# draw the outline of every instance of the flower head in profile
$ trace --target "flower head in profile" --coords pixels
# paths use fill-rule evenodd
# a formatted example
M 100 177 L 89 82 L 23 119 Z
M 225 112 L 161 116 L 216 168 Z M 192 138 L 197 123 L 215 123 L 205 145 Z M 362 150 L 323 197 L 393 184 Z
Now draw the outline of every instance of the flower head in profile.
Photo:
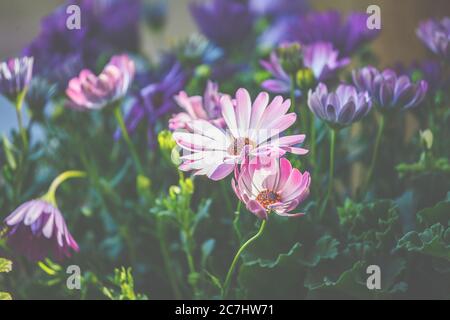
M 289 213 L 293 210 L 308 197 L 311 180 L 310 174 L 307 172 L 302 173 L 297 169 L 293 168 L 290 162 L 284 158 L 277 159 L 257 158 L 241 166 L 239 171 L 236 167 L 235 176 L 232 182 L 233 189 L 238 198 L 246 205 L 247 209 L 261 219 L 267 219 L 270 212 L 274 212 L 279 215 L 284 216 L 294 217 L 303 215 L 303 213 Z
M 31 80 L 33 71 L 33 57 L 23 57 L 21 58 L 14 58 L 4 62 L 0 63 L 0 93 L 12 101 L 16 99 L 19 95 L 23 93 L 27 90 Z
M 317 42 L 312 44 L 304 46 L 304 65 L 310 69 L 311 69 L 317 81 L 324 81 L 334 76 L 337 70 L 344 67 L 350 63 L 350 58 L 339 58 L 339 51 L 335 49 L 331 43 L 327 42 Z
M 234 104 L 229 96 L 221 97 L 222 115 L 226 124 L 226 130 L 221 129 L 204 120 L 193 121 L 191 124 L 192 132 L 175 132 L 173 136 L 178 145 L 187 153 L 180 158 L 184 161 L 179 168 L 184 171 L 193 171 L 199 175 L 206 175 L 213 180 L 219 180 L 224 178 L 232 172 L 236 164 L 243 163 L 244 160 L 259 156 L 280 157 L 287 152 L 301 155 L 306 154 L 307 150 L 296 146 L 304 141 L 305 135 L 279 136 L 283 132 L 295 123 L 297 117 L 295 113 L 287 113 L 290 107 L 290 100 L 285 100 L 280 96 L 275 97 L 269 105 L 269 95 L 264 92 L 260 93 L 252 105 L 251 98 L 247 90 L 242 88 L 237 91 Z
M 419 27 L 416 31 L 417 35 L 428 48 L 434 53 L 440 56 L 440 57 L 450 63 L 450 17 L 444 17 L 442 20 L 432 19 L 427 20 L 420 23 Z
M 101 73 L 97 76 L 87 69 L 81 71 L 79 77 L 71 79 L 65 92 L 71 101 L 69 106 L 75 109 L 83 111 L 100 109 L 124 97 L 131 85 L 135 72 L 135 66 L 133 61 L 126 55 L 113 56 L 110 61 L 105 67 Z
M 46 257 L 51 253 L 58 259 L 71 256 L 71 250 L 79 251 L 79 247 L 69 231 L 62 215 L 58 208 L 49 201 L 42 199 L 37 199 L 26 202 L 20 206 L 5 219 L 5 223 L 8 229 L 6 236 L 9 245 L 17 251 L 33 261 L 39 261 Z
M 324 121 L 332 127 L 337 128 L 342 128 L 358 121 L 368 114 L 371 109 L 372 105 L 371 101 L 367 92 L 358 92 L 356 88 L 350 85 L 339 85 L 335 92 L 328 92 L 327 86 L 320 82 L 315 91 L 310 90 L 308 96 L 308 105 L 311 111 L 319 118 Z
M 427 81 L 421 80 L 414 84 L 409 77 L 405 75 L 398 76 L 395 71 L 388 69 L 381 72 L 373 67 L 369 66 L 361 69 L 353 71 L 353 81 L 355 85 L 359 90 L 368 92 L 371 97 L 374 104 L 382 111 L 387 111 L 399 109 L 407 109 L 415 107 L 421 103 L 425 97 L 428 89 Z
M 177 103 L 184 111 L 173 116 L 169 121 L 169 129 L 174 131 L 177 130 L 184 129 L 191 132 L 190 123 L 195 120 L 205 120 L 210 122 L 217 127 L 224 128 L 225 122 L 222 116 L 220 103 L 220 99 L 222 95 L 218 90 L 218 86 L 215 82 L 208 81 L 205 91 L 204 96 L 194 96 L 190 97 L 183 91 L 174 97 Z

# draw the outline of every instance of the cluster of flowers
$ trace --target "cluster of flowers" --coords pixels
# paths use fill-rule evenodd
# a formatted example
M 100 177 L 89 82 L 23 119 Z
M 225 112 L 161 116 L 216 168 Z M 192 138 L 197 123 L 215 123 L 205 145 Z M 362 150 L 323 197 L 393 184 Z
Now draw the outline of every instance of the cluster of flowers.
M 141 84 L 125 121 L 121 120 L 121 112 L 117 113 L 121 131 L 116 135 L 128 139 L 128 133 L 133 133 L 143 118 L 149 122 L 148 134 L 150 142 L 154 133 L 154 125 L 159 118 L 174 110 L 175 102 L 185 111 L 173 116 L 169 122 L 175 141 L 183 151 L 181 170 L 208 177 L 213 180 L 221 180 L 233 173 L 232 187 L 237 196 L 256 217 L 266 220 L 271 212 L 281 215 L 297 216 L 302 214 L 291 212 L 308 197 L 311 180 L 310 174 L 294 168 L 286 158 L 286 154 L 305 155 L 308 151 L 300 146 L 305 140 L 305 134 L 282 135 L 286 132 L 294 133 L 292 127 L 298 116 L 290 111 L 293 101 L 280 96 L 270 99 L 268 92 L 261 92 L 253 101 L 245 88 L 238 89 L 234 97 L 219 92 L 218 83 L 208 82 L 204 95 L 190 97 L 182 90 L 187 76 L 178 61 L 171 60 L 170 67 L 155 78 L 142 80 L 133 60 L 126 54 L 113 55 L 99 76 L 92 72 L 93 64 L 85 61 L 101 54 L 91 33 L 75 33 L 73 38 L 62 37 L 62 12 L 58 11 L 44 21 L 42 34 L 25 51 L 29 56 L 0 63 L 0 92 L 13 102 L 24 95 L 32 85 L 33 61 L 37 67 L 39 78 L 48 76 L 43 70 L 52 70 L 73 58 L 58 54 L 50 56 L 49 52 L 75 52 L 84 63 L 78 77 L 71 73 L 67 82 L 62 82 L 69 101 L 66 106 L 79 111 L 100 110 L 118 104 L 129 92 L 134 79 Z M 306 13 L 307 7 L 303 1 L 296 1 L 290 17 L 278 17 L 280 6 L 291 8 L 292 1 L 277 1 L 277 6 L 273 6 L 273 1 L 254 0 L 247 3 L 235 0 L 216 0 L 207 4 L 195 4 L 191 8 L 194 17 L 203 33 L 216 45 L 227 48 L 246 41 L 237 37 L 248 35 L 255 17 L 259 15 L 269 16 L 274 22 L 260 38 L 259 42 L 279 45 L 267 61 L 261 61 L 261 65 L 274 77 L 262 83 L 263 89 L 276 94 L 286 94 L 298 85 L 302 96 L 308 91 L 307 104 L 315 116 L 325 122 L 335 131 L 362 119 L 375 106 L 382 112 L 415 107 L 423 100 L 428 89 L 427 81 L 413 82 L 410 77 L 388 69 L 381 71 L 371 66 L 353 71 L 353 84 L 340 84 L 334 91 L 329 89 L 329 80 L 336 77 L 337 71 L 349 64 L 351 55 L 365 42 L 376 36 L 376 31 L 368 31 L 360 14 L 351 15 L 344 23 L 338 12 Z M 70 249 L 78 250 L 78 245 L 69 232 L 63 217 L 56 204 L 55 195 L 57 186 L 68 178 L 82 175 L 73 172 L 57 178 L 47 194 L 20 206 L 5 219 L 8 239 L 15 248 L 36 261 L 53 252 L 58 256 L 70 256 Z M 100 9 L 117 13 L 113 22 L 102 21 L 96 14 L 86 20 L 100 31 L 100 38 L 109 45 L 110 52 L 115 52 L 118 47 L 133 52 L 136 48 L 135 39 L 128 39 L 129 34 L 136 35 L 137 20 L 134 14 L 122 19 L 127 10 L 116 10 L 123 1 L 111 1 L 111 6 Z M 449 62 L 450 18 L 439 20 L 430 20 L 420 24 L 417 34 L 430 49 L 445 61 Z M 71 1 L 89 7 L 91 1 Z M 120 33 L 113 32 L 122 24 L 126 24 Z M 51 86 L 44 86 L 45 92 L 46 97 Z M 237 18 L 231 24 L 230 17 Z

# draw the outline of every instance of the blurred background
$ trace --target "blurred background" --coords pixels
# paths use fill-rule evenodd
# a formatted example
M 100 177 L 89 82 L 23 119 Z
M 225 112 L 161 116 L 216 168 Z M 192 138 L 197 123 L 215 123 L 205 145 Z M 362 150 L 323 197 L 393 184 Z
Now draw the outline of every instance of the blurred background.
M 441 17 L 445 15 L 450 15 L 450 0 L 444 0 L 341 0 L 316 0 L 310 1 L 315 9 L 338 9 L 343 12 L 356 11 L 365 11 L 369 5 L 375 4 L 381 7 L 382 30 L 381 34 L 373 44 L 375 52 L 379 58 L 382 66 L 392 65 L 399 61 L 407 63 L 425 56 L 427 52 L 416 36 L 415 31 L 418 25 L 419 21 L 432 16 Z M 64 0 L 0 0 L 0 60 L 20 54 L 22 48 L 32 40 L 39 32 L 41 18 L 49 13 L 57 6 L 63 4 Z M 188 8 L 188 4 L 193 1 L 205 1 L 203 0 L 167 0 L 168 6 L 167 24 L 163 32 L 156 34 L 143 27 L 141 36 L 143 40 L 144 50 L 148 55 L 153 55 L 160 49 L 166 47 L 176 41 L 184 38 L 195 30 L 195 26 L 191 18 Z M 15 124 L 15 116 L 12 108 L 1 107 L 7 102 L 0 99 L 0 132 L 4 132 Z

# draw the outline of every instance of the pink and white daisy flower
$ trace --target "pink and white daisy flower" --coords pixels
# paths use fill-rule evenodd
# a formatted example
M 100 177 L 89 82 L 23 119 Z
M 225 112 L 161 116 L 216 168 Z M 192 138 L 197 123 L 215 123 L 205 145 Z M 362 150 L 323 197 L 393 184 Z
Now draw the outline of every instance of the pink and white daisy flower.
M 308 151 L 298 146 L 304 141 L 305 135 L 301 134 L 281 137 L 280 134 L 294 124 L 297 118 L 296 113 L 287 113 L 290 107 L 290 100 L 285 100 L 280 96 L 275 97 L 269 105 L 269 95 L 265 92 L 261 92 L 254 101 L 253 105 L 248 91 L 242 88 L 237 91 L 235 102 L 228 96 L 222 96 L 221 101 L 222 113 L 226 126 L 226 131 L 206 121 L 200 120 L 191 122 L 192 132 L 175 132 L 173 136 L 178 145 L 183 149 L 184 153 L 181 158 L 183 162 L 179 168 L 184 171 L 193 171 L 198 175 L 206 175 L 213 180 L 221 180 L 232 172 L 236 164 L 243 163 L 243 159 L 251 159 L 259 156 L 274 157 L 278 158 L 289 152 L 300 155 L 305 155 Z
M 289 212 L 293 210 L 308 197 L 311 178 L 308 172 L 301 173 L 298 169 L 292 168 L 291 164 L 286 158 L 276 159 L 267 159 L 260 158 L 255 161 L 242 165 L 240 170 L 235 169 L 235 177 L 232 181 L 232 186 L 235 193 L 240 200 L 246 205 L 247 209 L 261 219 L 268 219 L 268 214 L 272 211 L 279 215 L 283 216 L 296 217 L 304 215 L 303 213 L 290 214 Z

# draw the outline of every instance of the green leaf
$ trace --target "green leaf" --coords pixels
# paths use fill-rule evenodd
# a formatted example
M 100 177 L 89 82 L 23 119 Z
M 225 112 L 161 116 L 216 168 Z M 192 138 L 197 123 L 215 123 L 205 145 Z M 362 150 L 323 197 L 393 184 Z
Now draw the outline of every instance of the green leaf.
M 2 258 L 0 258 L 0 273 L 6 273 L 11 271 L 12 269 L 12 262 L 9 260 Z
M 338 255 L 338 251 L 339 241 L 335 239 L 329 235 L 325 235 L 320 238 L 310 252 L 304 252 L 303 254 L 304 256 L 300 259 L 300 263 L 308 267 L 313 267 L 319 264 L 320 261 L 326 259 L 334 259 Z
M 17 164 L 13 152 L 14 154 L 14 147 L 9 140 L 6 135 L 3 135 L 2 139 L 3 141 L 3 147 L 6 159 L 9 166 L 12 170 L 15 170 L 17 168 Z
M 272 299 L 293 299 L 303 297 L 306 293 L 303 287 L 303 277 L 305 273 L 297 262 L 303 255 L 301 243 L 296 243 L 289 251 L 288 253 L 280 254 L 276 260 L 269 260 L 261 259 L 250 261 L 243 263 L 239 270 L 238 281 L 242 288 L 247 291 L 247 297 L 251 299 L 266 299 L 270 297 Z
M 396 244 L 398 238 L 402 235 L 402 231 L 397 207 L 394 201 L 388 200 L 380 200 L 372 203 L 364 204 L 355 203 L 348 199 L 342 207 L 338 208 L 338 212 L 342 226 L 347 234 L 348 241 L 357 242 L 368 242 L 374 245 L 373 247 L 377 249 L 386 249 L 390 248 Z
M 5 292 L 0 292 L 0 300 L 12 300 L 12 298 L 10 294 Z
M 438 222 L 420 233 L 413 231 L 408 233 L 402 238 L 398 242 L 397 248 L 405 248 L 406 250 L 444 259 L 450 261 L 450 228 L 446 228 Z
M 202 244 L 201 250 L 202 253 L 201 258 L 202 263 L 201 261 L 202 266 L 205 266 L 208 259 L 214 249 L 215 245 L 215 241 L 214 239 L 210 239 L 206 241 Z
M 433 207 L 424 209 L 417 213 L 417 217 L 418 221 L 421 225 L 425 227 L 429 227 L 437 223 L 439 223 L 445 226 L 449 225 L 450 217 L 450 201 L 446 200 L 438 203 Z
M 215 276 L 209 272 L 205 270 L 205 274 L 207 275 L 210 280 L 212 284 L 220 290 L 222 290 L 222 284 L 219 278 Z

